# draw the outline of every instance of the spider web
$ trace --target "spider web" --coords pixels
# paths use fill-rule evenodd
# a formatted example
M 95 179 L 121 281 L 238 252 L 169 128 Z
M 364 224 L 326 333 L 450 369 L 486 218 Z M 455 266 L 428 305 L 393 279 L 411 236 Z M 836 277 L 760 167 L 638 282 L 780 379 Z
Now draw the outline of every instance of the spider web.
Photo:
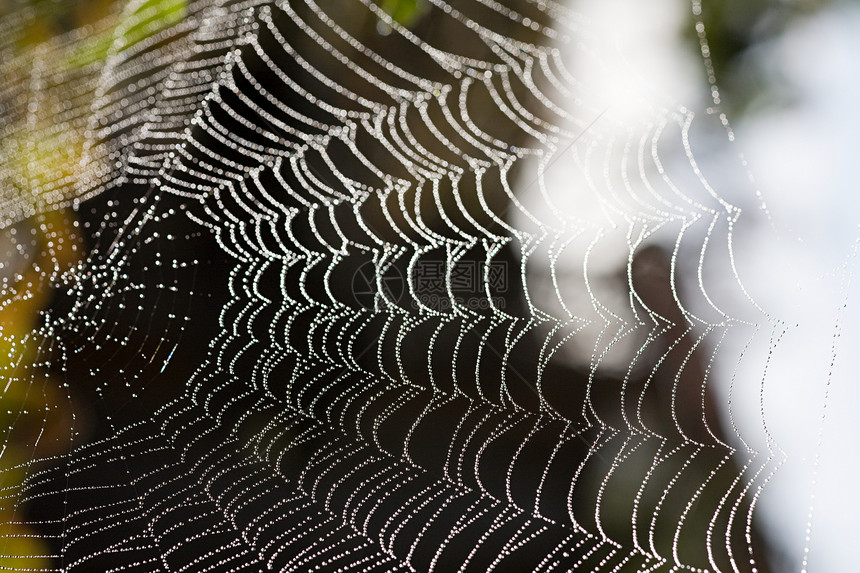
M 4 278 L 5 422 L 3 502 L 5 554 L 21 568 L 97 571 L 379 570 L 490 571 L 767 571 L 752 510 L 783 458 L 763 424 L 755 436 L 742 435 L 716 382 L 716 360 L 739 363 L 744 342 L 763 335 L 777 345 L 781 329 L 748 297 L 733 266 L 733 237 L 741 212 L 709 185 L 691 150 L 694 113 L 631 85 L 636 112 L 620 108 L 577 74 L 579 64 L 602 70 L 605 44 L 586 18 L 555 1 L 419 3 L 413 22 L 370 0 L 304 2 L 130 2 L 86 30 L 74 30 L 20 51 L 21 30 L 42 16 L 38 8 L 18 10 L 4 19 L 3 153 Z M 712 267 L 732 277 L 732 289 L 707 287 Z

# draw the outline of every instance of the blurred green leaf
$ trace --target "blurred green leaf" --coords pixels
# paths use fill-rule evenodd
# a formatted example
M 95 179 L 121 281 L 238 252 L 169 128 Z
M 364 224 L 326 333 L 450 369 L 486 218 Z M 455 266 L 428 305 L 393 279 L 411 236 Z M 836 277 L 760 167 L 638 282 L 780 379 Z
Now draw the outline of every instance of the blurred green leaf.
M 415 24 L 426 12 L 428 7 L 425 0 L 382 0 L 381 8 L 397 22 L 402 25 L 408 28 Z
M 115 27 L 101 32 L 82 43 L 80 47 L 68 55 L 62 66 L 67 69 L 84 67 L 105 59 L 114 45 L 119 51 L 125 50 L 160 31 L 182 21 L 187 13 L 187 0 L 149 0 L 124 19 Z

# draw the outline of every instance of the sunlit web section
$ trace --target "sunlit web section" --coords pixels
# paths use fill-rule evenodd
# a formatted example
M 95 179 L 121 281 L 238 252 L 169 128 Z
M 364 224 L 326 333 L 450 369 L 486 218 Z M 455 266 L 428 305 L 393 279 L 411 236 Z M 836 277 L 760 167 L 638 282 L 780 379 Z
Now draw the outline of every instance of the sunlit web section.
M 40 14 L 21 10 L 7 17 L 2 38 L 16 74 L 3 90 L 4 132 L 37 159 L 4 165 L 3 206 L 10 261 L 39 271 L 48 300 L 39 319 L 2 322 L 9 355 L 4 466 L 4 555 L 47 569 L 93 571 L 379 570 L 490 571 L 766 571 L 752 514 L 753 499 L 775 469 L 776 447 L 758 453 L 722 421 L 711 366 L 726 336 L 754 336 L 756 324 L 727 314 L 701 281 L 685 277 L 687 260 L 700 270 L 712 251 L 728 260 L 738 210 L 720 198 L 697 168 L 688 137 L 693 115 L 683 108 L 642 105 L 639 120 L 618 112 L 577 76 L 577 57 L 600 65 L 599 43 L 587 20 L 557 2 L 428 1 L 178 2 L 154 0 L 115 7 L 93 28 L 20 49 L 16 23 Z M 86 246 L 85 256 L 18 256 L 60 237 Z M 20 273 L 3 275 L 7 307 L 37 287 Z M 46 451 L 28 439 L 49 429 L 54 445 Z M 98 38 L 86 57 L 75 53 L 83 36 Z M 578 174 L 560 183 L 555 175 L 561 163 Z M 38 225 L 60 213 L 67 227 Z M 46 403 L 32 414 L 31 395 Z

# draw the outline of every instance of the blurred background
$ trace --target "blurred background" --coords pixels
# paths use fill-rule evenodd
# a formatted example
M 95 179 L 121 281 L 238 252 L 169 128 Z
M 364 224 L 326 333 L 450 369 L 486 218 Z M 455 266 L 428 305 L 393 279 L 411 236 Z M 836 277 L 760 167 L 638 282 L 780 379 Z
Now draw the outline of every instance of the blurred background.
M 717 356 L 717 388 L 745 439 L 764 425 L 769 435 L 753 447 L 765 451 L 769 437 L 777 458 L 783 451 L 787 458 L 765 488 L 757 509 L 775 550 L 774 571 L 853 571 L 857 564 L 850 548 L 860 533 L 860 495 L 856 487 L 860 430 L 855 414 L 860 406 L 857 381 L 858 313 L 856 254 L 860 216 L 860 168 L 855 158 L 860 150 L 860 121 L 855 116 L 860 87 L 858 30 L 860 6 L 857 2 L 661 1 L 647 3 L 582 1 L 574 4 L 595 19 L 619 50 L 618 78 L 639 74 L 633 89 L 649 89 L 697 113 L 690 137 L 691 148 L 704 175 L 719 195 L 745 211 L 736 228 L 734 269 L 750 298 L 772 320 L 773 331 L 756 333 L 751 343 L 731 339 Z M 733 290 L 733 267 L 725 261 L 705 271 L 704 283 Z M 737 298 L 724 300 L 729 314 L 746 315 Z M 607 92 L 624 93 L 630 85 L 608 81 Z

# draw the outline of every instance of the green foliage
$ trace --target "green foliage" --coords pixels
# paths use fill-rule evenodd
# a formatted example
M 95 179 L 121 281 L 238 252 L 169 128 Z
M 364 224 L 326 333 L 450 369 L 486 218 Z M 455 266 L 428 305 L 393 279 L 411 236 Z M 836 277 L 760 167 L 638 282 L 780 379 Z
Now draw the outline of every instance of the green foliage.
M 750 111 L 766 102 L 770 105 L 781 105 L 789 95 L 774 82 L 779 79 L 754 66 L 748 57 L 751 49 L 781 34 L 795 21 L 811 14 L 830 4 L 833 0 L 702 0 L 700 18 L 704 25 L 707 41 L 707 48 L 702 55 L 712 67 L 724 98 L 720 104 L 734 116 Z M 699 33 L 692 20 L 685 28 L 685 34 L 695 46 L 696 51 L 701 49 Z
M 121 19 L 117 26 L 103 31 L 82 42 L 80 47 L 68 55 L 62 67 L 69 68 L 83 67 L 104 60 L 112 48 L 121 51 L 130 47 L 166 28 L 180 22 L 186 16 L 187 6 L 185 0 L 149 0 L 136 9 L 133 13 Z
M 408 28 L 415 24 L 424 16 L 428 9 L 427 0 L 383 0 L 381 6 L 382 9 L 394 19 L 398 23 Z

